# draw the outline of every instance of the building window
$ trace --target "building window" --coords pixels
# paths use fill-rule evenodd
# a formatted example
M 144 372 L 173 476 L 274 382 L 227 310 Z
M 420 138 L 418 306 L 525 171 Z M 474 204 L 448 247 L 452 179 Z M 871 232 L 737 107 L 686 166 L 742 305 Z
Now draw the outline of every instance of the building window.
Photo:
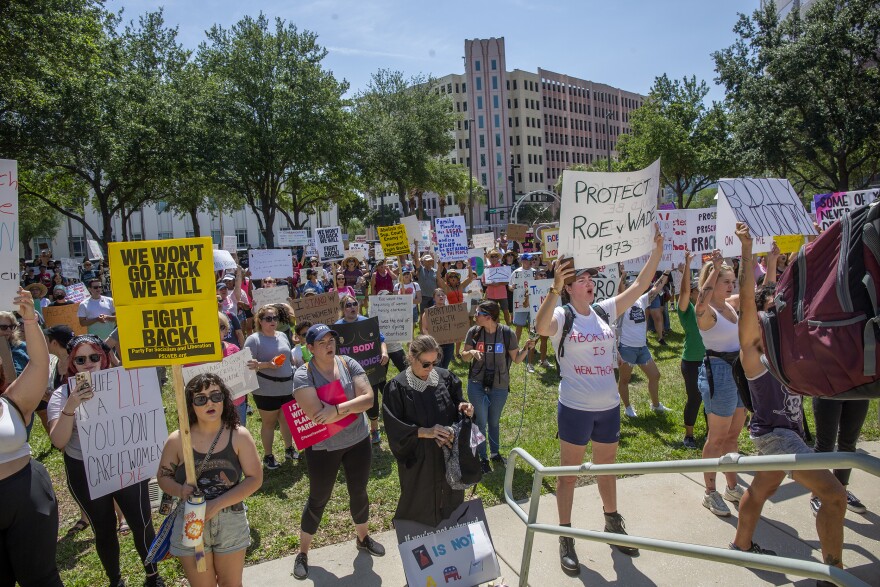
M 500 133 L 496 133 L 495 136 L 495 143 L 496 147 L 500 147 L 501 145 L 501 135 Z
M 69 248 L 71 257 L 86 257 L 86 245 L 84 237 L 78 236 L 74 236 L 69 238 Z
M 497 109 L 498 107 L 499 109 L 499 97 L 498 95 L 494 95 L 493 98 L 493 107 Z
M 481 62 L 478 60 L 476 60 L 475 63 L 475 69 L 476 71 L 480 71 L 481 69 Z M 478 88 L 479 90 L 479 87 Z
M 212 243 L 214 244 L 221 245 L 221 234 L 219 229 L 212 229 L 211 231 L 211 235 Z
M 485 167 L 486 165 L 486 155 L 484 154 L 480 154 L 480 165 L 481 167 Z
M 479 147 L 481 148 L 485 148 L 485 135 L 481 134 L 479 136 Z
M 143 239 L 143 235 L 139 233 L 135 233 L 131 235 L 130 236 L 130 240 L 133 241 L 142 241 Z
M 500 121 L 500 115 L 496 114 L 494 116 L 494 126 L 497 128 L 501 126 Z
M 483 103 L 482 96 L 477 96 L 476 101 L 478 111 L 483 109 Z
M 468 103 L 466 100 L 462 105 L 462 110 L 465 112 L 469 111 L 468 110 Z M 467 128 L 466 126 L 465 128 Z
M 247 229 L 236 229 L 235 234 L 237 242 L 237 248 L 247 248 L 249 244 L 248 239 Z
M 496 76 L 492 76 L 492 88 L 493 90 L 497 90 L 498 88 L 498 77 Z
M 162 231 L 158 232 L 158 239 L 161 240 L 172 239 L 173 237 L 173 233 L 169 231 Z
M 185 237 L 188 238 L 194 238 L 195 236 L 195 232 L 192 230 L 187 230 L 185 233 Z M 135 240 L 140 240 L 138 239 L 132 239 Z
M 479 115 L 478 118 L 478 128 L 482 129 L 483 127 L 484 129 L 484 119 L 483 115 Z
M 499 166 L 502 164 L 501 157 L 501 153 L 496 153 L 496 165 L 500 165 Z
M 466 87 L 466 83 L 463 82 L 461 88 L 462 86 L 462 93 L 466 93 L 467 91 Z
M 492 59 L 491 62 L 491 69 L 494 70 L 492 71 L 497 70 L 497 61 L 494 59 Z
M 481 92 L 482 88 L 481 78 L 476 76 L 475 80 L 476 86 L 476 90 Z
M 482 173 L 481 176 L 481 185 L 485 187 L 487 184 L 487 175 L 486 173 Z

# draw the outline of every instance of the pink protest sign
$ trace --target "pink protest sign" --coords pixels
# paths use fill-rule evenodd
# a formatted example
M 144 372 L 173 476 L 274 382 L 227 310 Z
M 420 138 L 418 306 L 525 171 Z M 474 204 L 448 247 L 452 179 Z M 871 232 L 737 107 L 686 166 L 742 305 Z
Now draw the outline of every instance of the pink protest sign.
M 301 451 L 335 435 L 354 421 L 360 415 L 352 414 L 340 420 L 329 424 L 317 424 L 308 418 L 295 400 L 282 405 L 282 413 L 285 418 L 297 449 Z M 333 405 L 337 405 L 347 400 L 344 390 L 340 381 L 336 380 L 316 389 L 319 399 L 325 403 Z

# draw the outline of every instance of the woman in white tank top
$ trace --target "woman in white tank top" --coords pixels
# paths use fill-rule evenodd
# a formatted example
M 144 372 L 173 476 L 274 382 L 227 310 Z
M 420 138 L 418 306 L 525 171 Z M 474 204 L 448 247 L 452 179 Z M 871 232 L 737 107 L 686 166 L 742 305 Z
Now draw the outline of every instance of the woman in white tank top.
M 732 294 L 736 277 L 732 268 L 724 264 L 720 252 L 715 250 L 711 261 L 707 262 L 700 271 L 699 282 L 700 291 L 695 311 L 698 325 L 706 350 L 706 356 L 700 368 L 698 382 L 708 420 L 708 432 L 702 454 L 703 458 L 716 458 L 725 454 L 738 451 L 738 437 L 744 426 L 746 411 L 740 399 L 733 376 L 731 361 L 738 356 L 739 345 L 737 312 L 739 308 L 739 297 Z M 705 486 L 704 506 L 718 516 L 730 516 L 730 510 L 716 489 L 716 472 L 704 473 Z M 725 473 L 727 483 L 723 498 L 737 503 L 745 491 L 738 485 L 736 473 Z

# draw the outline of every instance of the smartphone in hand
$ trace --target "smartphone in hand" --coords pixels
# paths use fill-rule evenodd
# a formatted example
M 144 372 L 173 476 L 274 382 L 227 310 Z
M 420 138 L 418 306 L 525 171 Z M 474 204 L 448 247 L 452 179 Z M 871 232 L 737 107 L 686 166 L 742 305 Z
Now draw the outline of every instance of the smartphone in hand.
M 83 392 L 83 399 L 86 400 L 91 399 L 94 395 L 91 384 L 91 374 L 87 372 L 80 372 L 75 375 L 77 387 L 78 388 L 82 387 L 88 390 Z

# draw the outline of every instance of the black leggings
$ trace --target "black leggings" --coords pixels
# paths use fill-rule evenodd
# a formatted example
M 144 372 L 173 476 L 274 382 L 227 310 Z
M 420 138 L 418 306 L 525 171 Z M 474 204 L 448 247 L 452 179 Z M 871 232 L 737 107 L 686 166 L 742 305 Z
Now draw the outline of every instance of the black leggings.
M 699 371 L 702 361 L 691 361 L 681 360 L 680 366 L 680 370 L 684 380 L 687 398 L 684 410 L 684 424 L 687 426 L 694 426 L 702 403 L 702 397 L 698 385 L 698 379 Z
M 815 424 L 815 452 L 835 452 L 835 443 L 839 452 L 855 452 L 857 441 L 866 418 L 869 407 L 869 400 L 853 400 L 843 401 L 817 397 L 813 397 L 813 408 Z M 852 469 L 834 469 L 834 475 L 844 486 L 848 485 Z
M 340 465 L 343 467 L 349 496 L 350 511 L 355 524 L 367 523 L 369 515 L 369 501 L 367 493 L 367 484 L 371 467 L 372 453 L 370 439 L 367 437 L 351 447 L 334 451 L 314 450 L 310 447 L 305 450 L 306 461 L 309 478 L 309 495 L 301 519 L 301 530 L 309 535 L 316 533 L 325 508 L 332 494 Z
M 86 514 L 95 534 L 96 549 L 104 569 L 111 584 L 115 585 L 121 577 L 120 562 L 120 550 L 114 501 L 117 503 L 129 526 L 134 544 L 142 561 L 146 558 L 149 548 L 155 537 L 154 529 L 152 525 L 148 485 L 147 480 L 95 499 L 90 497 L 84 462 L 64 454 L 64 459 L 69 489 L 74 498 Z M 144 568 L 147 576 L 157 572 L 156 564 L 145 564 Z
M 374 386 L 373 387 L 374 400 L 372 407 L 367 410 L 367 415 L 370 420 L 378 420 L 380 404 L 380 396 L 384 389 L 386 382 L 382 382 Z M 394 364 L 398 371 L 403 372 L 406 368 L 405 355 L 403 349 L 389 353 L 390 362 Z
M 22 587 L 59 587 L 63 585 L 56 564 L 56 555 L 58 528 L 58 508 L 50 477 L 42 464 L 32 459 L 22 470 L 0 481 L 0 553 L 0 587 L 12 587 L 17 583 Z

